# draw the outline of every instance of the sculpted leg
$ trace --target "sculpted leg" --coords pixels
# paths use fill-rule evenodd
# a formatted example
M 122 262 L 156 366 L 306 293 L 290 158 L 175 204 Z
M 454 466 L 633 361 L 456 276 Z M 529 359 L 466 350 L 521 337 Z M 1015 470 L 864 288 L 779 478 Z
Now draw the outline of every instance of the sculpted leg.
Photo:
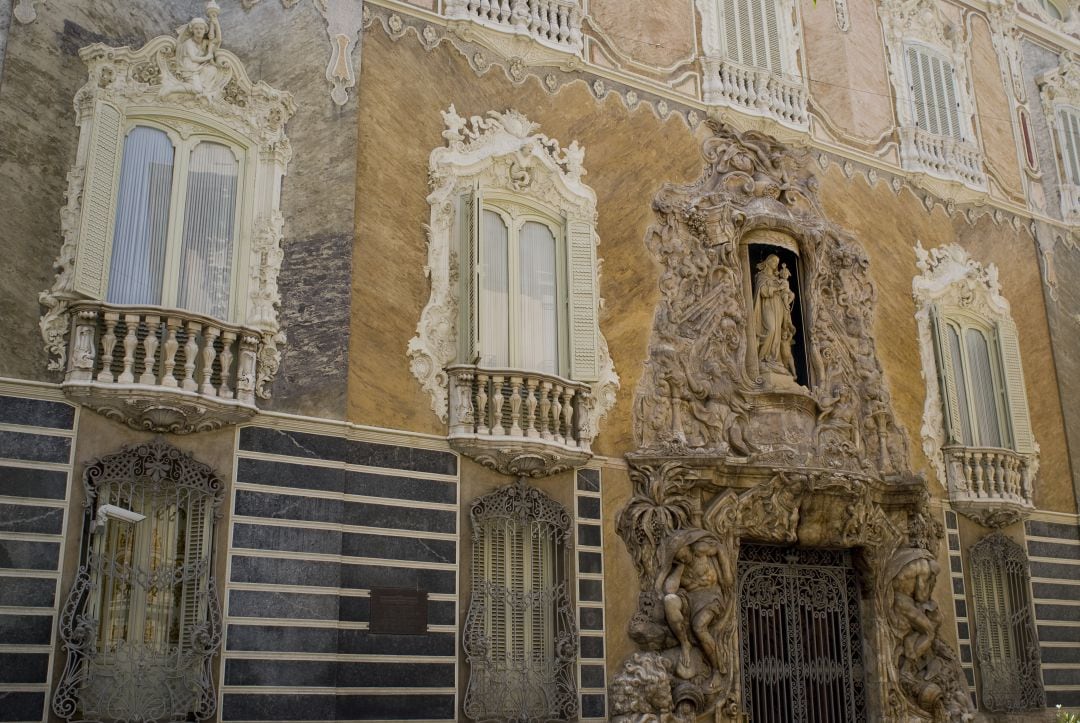
M 667 621 L 680 644 L 681 650 L 680 660 L 676 667 L 677 676 L 687 679 L 692 676 L 691 653 L 691 644 L 689 626 L 685 615 L 683 598 L 676 594 L 667 594 L 664 598 L 664 606 Z
M 720 684 L 722 676 L 727 674 L 727 666 L 723 664 L 718 644 L 714 638 L 710 627 L 716 616 L 715 612 L 710 609 L 702 609 L 693 619 L 693 630 L 706 659 L 713 669 L 713 673 L 710 683 L 711 687 L 716 687 Z

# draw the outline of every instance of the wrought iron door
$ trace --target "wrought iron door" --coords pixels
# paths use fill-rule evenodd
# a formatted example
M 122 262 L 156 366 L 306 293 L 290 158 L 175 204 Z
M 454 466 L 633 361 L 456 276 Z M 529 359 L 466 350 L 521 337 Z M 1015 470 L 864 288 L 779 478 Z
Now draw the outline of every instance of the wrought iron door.
M 866 720 L 859 594 L 848 551 L 802 549 L 763 545 L 742 545 L 738 562 L 743 703 L 751 723 L 860 723 Z

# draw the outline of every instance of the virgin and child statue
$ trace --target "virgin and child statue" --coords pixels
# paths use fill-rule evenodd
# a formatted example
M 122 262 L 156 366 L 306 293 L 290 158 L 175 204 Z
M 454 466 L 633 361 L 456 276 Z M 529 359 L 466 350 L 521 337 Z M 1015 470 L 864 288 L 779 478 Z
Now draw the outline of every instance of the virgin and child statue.
M 753 280 L 754 302 L 754 325 L 757 336 L 757 350 L 760 374 L 770 388 L 798 386 L 795 380 L 797 372 L 792 351 L 796 329 L 792 320 L 792 311 L 795 295 L 790 286 L 790 271 L 775 254 L 771 254 L 756 266 L 758 272 Z

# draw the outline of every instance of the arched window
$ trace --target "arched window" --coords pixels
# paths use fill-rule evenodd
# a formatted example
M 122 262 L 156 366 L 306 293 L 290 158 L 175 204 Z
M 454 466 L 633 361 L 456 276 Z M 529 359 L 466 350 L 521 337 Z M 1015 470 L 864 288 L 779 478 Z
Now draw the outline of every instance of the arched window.
M 567 541 L 572 521 L 567 509 L 521 480 L 475 500 L 470 511 L 472 526 L 472 591 L 463 644 L 471 670 L 464 711 L 470 719 L 518 721 L 575 719 L 578 706 L 574 670 L 577 647 L 577 631 L 568 588 Z
M 981 704 L 989 711 L 1016 711 L 1044 708 L 1044 703 L 1038 639 L 1034 626 L 1029 589 L 1030 579 L 1027 557 L 1022 547 L 1000 532 L 993 532 L 971 548 L 970 559 L 975 615 L 976 655 L 981 683 Z
M 101 720 L 207 719 L 214 715 L 216 704 L 210 666 L 221 640 L 221 618 L 213 572 L 214 521 L 219 515 L 225 486 L 210 467 L 162 441 L 131 447 L 90 464 L 84 474 L 88 532 L 81 565 L 61 618 L 60 634 L 68 652 L 66 668 L 54 694 L 53 709 L 58 716 L 72 720 Z

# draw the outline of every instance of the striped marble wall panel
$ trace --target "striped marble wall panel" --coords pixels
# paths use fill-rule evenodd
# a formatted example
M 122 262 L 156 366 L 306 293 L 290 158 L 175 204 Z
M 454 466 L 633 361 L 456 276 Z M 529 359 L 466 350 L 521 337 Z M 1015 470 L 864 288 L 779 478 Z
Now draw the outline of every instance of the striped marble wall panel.
M 946 509 L 944 513 L 947 548 L 949 557 L 950 578 L 956 621 L 959 653 L 962 667 L 969 687 L 973 702 L 977 704 L 976 676 L 974 671 L 973 652 L 971 636 L 971 627 L 965 585 L 964 570 L 959 528 L 959 523 L 956 512 Z
M 454 720 L 457 708 L 458 493 L 456 456 L 448 451 L 406 447 L 275 428 L 247 427 L 240 429 L 229 531 L 229 565 L 221 688 L 223 721 L 363 720 L 368 721 Z M 419 589 L 429 592 L 428 623 L 425 635 L 370 634 L 370 589 L 379 587 Z
M 1068 708 L 1080 708 L 1080 528 L 1075 520 L 1064 522 L 1059 515 L 1053 520 L 1030 519 L 1026 522 L 1027 546 L 1032 579 L 1032 591 L 1042 662 L 1042 668 L 1048 708 L 1059 704 Z
M 597 469 L 580 469 L 576 476 L 575 521 L 575 548 L 578 556 L 577 573 L 577 595 L 578 621 L 581 644 L 578 665 L 578 677 L 581 717 L 583 721 L 607 721 L 604 636 L 605 630 L 603 572 L 603 541 L 601 517 L 601 472 Z
M 42 721 L 46 714 L 51 683 L 52 657 L 55 637 L 61 557 L 67 526 L 76 409 L 64 402 L 0 394 L 0 722 Z

